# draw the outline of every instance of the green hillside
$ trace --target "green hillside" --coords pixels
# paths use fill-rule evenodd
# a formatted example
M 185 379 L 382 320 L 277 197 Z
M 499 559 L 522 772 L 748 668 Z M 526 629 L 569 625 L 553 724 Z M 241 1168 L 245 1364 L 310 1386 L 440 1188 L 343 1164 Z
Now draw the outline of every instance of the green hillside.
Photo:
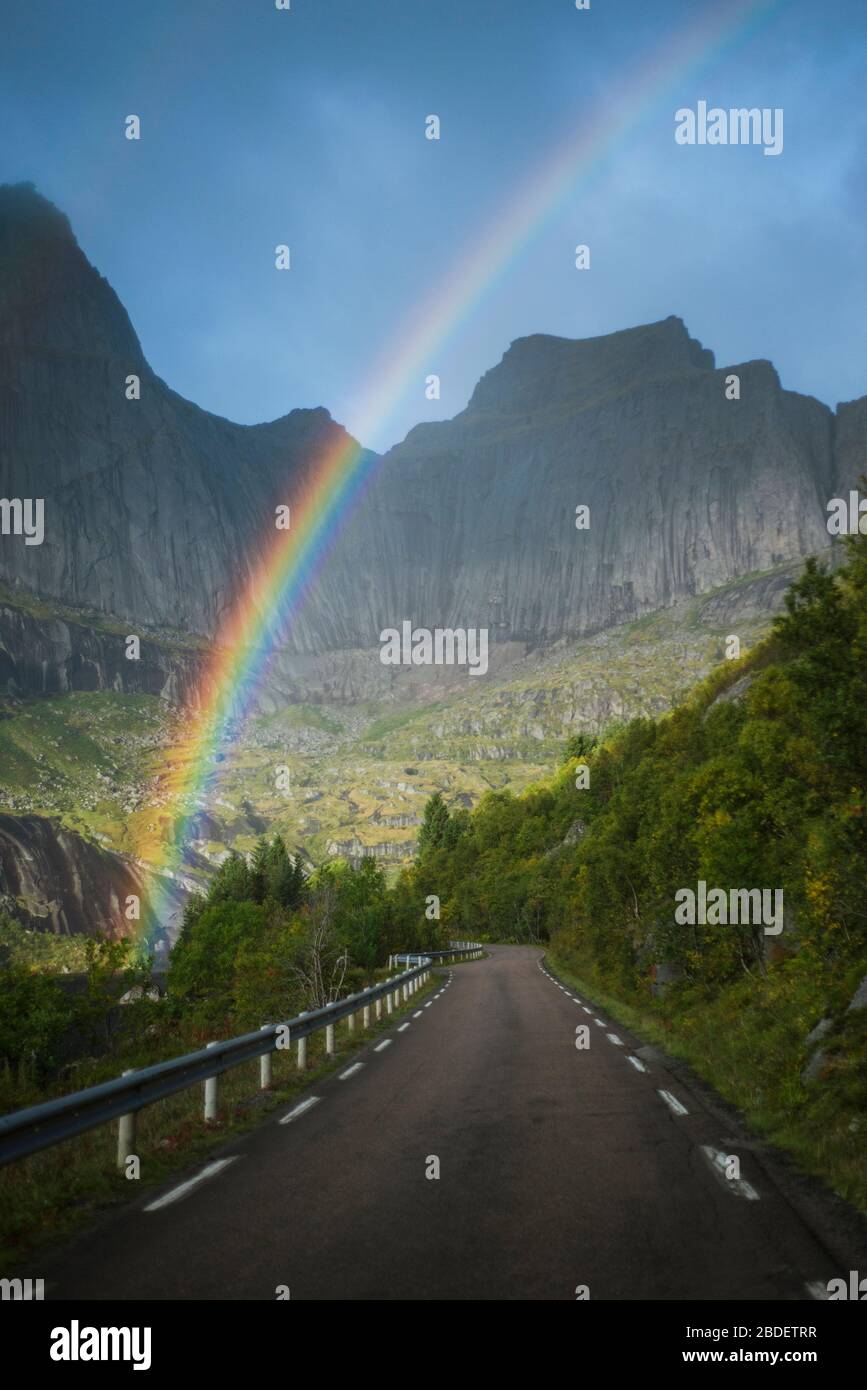
M 452 687 L 433 702 L 406 694 L 398 701 L 332 705 L 294 704 L 252 719 L 225 753 L 214 792 L 196 822 L 190 846 L 193 876 L 218 863 L 230 847 L 250 852 L 260 833 L 277 831 L 313 865 L 337 856 L 356 860 L 369 853 L 383 861 L 391 874 L 411 862 L 424 803 L 438 789 L 452 806 L 474 807 L 492 789 L 520 792 L 555 771 L 564 739 L 576 729 L 594 733 L 638 715 L 660 715 L 719 661 L 731 623 L 717 616 L 753 579 L 589 638 L 530 653 L 502 674 Z M 160 815 L 188 815 L 196 806 L 167 800 L 158 779 L 171 761 L 173 738 L 184 717 L 155 696 L 96 692 L 36 699 L 0 701 L 0 810 L 60 817 L 64 824 L 121 852 L 136 854 Z M 756 644 L 771 620 L 747 604 L 736 629 L 744 648 Z M 275 766 L 291 770 L 288 793 L 275 790 Z
M 792 588 L 771 636 L 736 662 L 724 662 L 695 692 L 662 719 L 635 719 L 595 747 L 574 747 L 556 776 L 521 796 L 491 793 L 470 817 L 431 812 L 421 860 L 400 885 L 421 910 L 426 894 L 438 894 L 447 932 L 549 943 L 555 966 L 619 1015 L 688 1060 L 761 1131 L 831 1180 L 841 1193 L 867 1207 L 867 908 L 867 537 L 850 540 L 847 564 L 833 577 L 812 562 Z M 783 930 L 764 931 L 771 919 L 734 924 L 680 924 L 675 915 L 679 893 L 701 882 L 725 890 L 782 890 Z M 589 767 L 589 787 L 575 786 L 580 763 Z

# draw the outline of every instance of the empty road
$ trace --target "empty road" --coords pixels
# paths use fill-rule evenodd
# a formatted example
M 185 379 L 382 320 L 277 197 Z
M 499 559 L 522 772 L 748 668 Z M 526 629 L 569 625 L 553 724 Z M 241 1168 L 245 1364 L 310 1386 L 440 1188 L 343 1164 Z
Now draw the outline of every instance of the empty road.
M 574 1300 L 585 1287 L 591 1300 L 681 1299 L 806 1300 L 809 1286 L 841 1273 L 748 1148 L 733 1146 L 731 1125 L 656 1058 L 591 1004 L 553 982 L 533 948 L 493 947 L 488 958 L 441 973 L 442 989 L 396 1021 L 337 1073 L 208 1160 L 231 1160 L 211 1176 L 162 1206 L 159 1200 L 202 1172 L 203 1164 L 116 1213 L 46 1263 L 46 1297 L 57 1299 L 275 1299 L 280 1288 L 294 1300 Z M 740 1158 L 740 1182 L 721 1173 L 719 1154 Z M 577 1026 L 589 1026 L 589 1049 L 575 1048 Z

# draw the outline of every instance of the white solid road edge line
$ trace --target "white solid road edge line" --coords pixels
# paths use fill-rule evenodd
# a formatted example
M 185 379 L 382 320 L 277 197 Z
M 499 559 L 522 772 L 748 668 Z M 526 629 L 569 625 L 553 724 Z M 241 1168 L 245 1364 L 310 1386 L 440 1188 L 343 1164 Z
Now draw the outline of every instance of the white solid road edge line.
M 221 1159 L 209 1164 L 197 1175 L 174 1188 L 146 1206 L 144 1210 L 149 1213 L 158 1210 L 183 1197 L 202 1183 L 215 1175 L 237 1159 L 238 1155 Z
M 350 1078 L 363 1068 L 364 1064 L 359 1061 L 351 1066 L 345 1071 L 338 1076 L 341 1081 Z
M 666 1090 L 659 1089 L 658 1093 L 676 1116 L 680 1116 L 688 1114 L 686 1107 L 672 1094 Z
M 288 1124 L 319 1102 L 321 1098 L 317 1096 L 311 1096 L 301 1102 L 279 1120 L 279 1124 Z
M 374 1052 L 380 1052 L 390 1045 L 394 1041 L 390 1038 L 386 1038 L 381 1042 L 374 1047 Z
M 646 1072 L 647 1068 L 638 1058 L 630 1054 L 627 1057 L 627 1061 L 637 1070 L 641 1072 Z

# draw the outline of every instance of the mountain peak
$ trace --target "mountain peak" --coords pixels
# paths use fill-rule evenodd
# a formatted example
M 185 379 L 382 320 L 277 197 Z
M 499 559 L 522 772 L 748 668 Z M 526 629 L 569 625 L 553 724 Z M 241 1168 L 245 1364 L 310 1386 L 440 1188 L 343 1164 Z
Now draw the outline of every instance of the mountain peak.
M 567 401 L 575 407 L 640 384 L 643 379 L 651 380 L 684 372 L 714 370 L 714 354 L 691 337 L 682 319 L 672 315 L 661 321 L 599 336 L 575 340 L 538 333 L 514 340 L 499 363 L 481 378 L 466 409 L 471 412 L 493 410 L 523 412 L 552 407 Z
M 0 237 L 4 243 L 25 229 L 31 233 L 50 232 L 71 241 L 75 240 L 69 220 L 66 215 L 38 191 L 30 180 L 13 184 L 0 184 Z
M 128 316 L 113 289 L 88 260 L 78 244 L 68 218 L 30 182 L 0 185 L 0 347 L 7 342 L 37 350 L 79 352 L 116 359 L 139 368 L 146 366 L 141 347 Z

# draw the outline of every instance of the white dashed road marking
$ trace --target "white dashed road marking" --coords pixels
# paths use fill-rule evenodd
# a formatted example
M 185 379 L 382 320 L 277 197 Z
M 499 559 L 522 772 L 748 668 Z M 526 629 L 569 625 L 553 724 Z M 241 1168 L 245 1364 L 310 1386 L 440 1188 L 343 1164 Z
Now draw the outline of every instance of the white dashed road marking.
M 214 1161 L 206 1166 L 199 1174 L 174 1188 L 145 1207 L 145 1212 L 151 1212 L 161 1209 L 186 1195 L 197 1187 L 203 1182 L 214 1176 L 234 1161 L 239 1155 Z
M 716 1175 L 721 1179 L 727 1189 L 737 1196 L 749 1200 L 756 1201 L 760 1200 L 759 1193 L 749 1182 L 741 1178 L 729 1178 L 727 1172 L 728 1162 L 732 1156 L 712 1147 L 702 1145 L 702 1151 L 709 1162 Z
M 288 1124 L 297 1118 L 319 1102 L 320 1097 L 316 1096 L 311 1096 L 300 1103 L 280 1119 L 279 1124 Z
M 687 1110 L 677 1098 L 668 1091 L 660 1089 L 658 1093 L 676 1116 L 680 1116 L 688 1114 Z
M 829 1297 L 827 1287 L 822 1281 L 812 1281 L 805 1286 L 807 1291 L 811 1298 L 821 1301 L 827 1301 Z

